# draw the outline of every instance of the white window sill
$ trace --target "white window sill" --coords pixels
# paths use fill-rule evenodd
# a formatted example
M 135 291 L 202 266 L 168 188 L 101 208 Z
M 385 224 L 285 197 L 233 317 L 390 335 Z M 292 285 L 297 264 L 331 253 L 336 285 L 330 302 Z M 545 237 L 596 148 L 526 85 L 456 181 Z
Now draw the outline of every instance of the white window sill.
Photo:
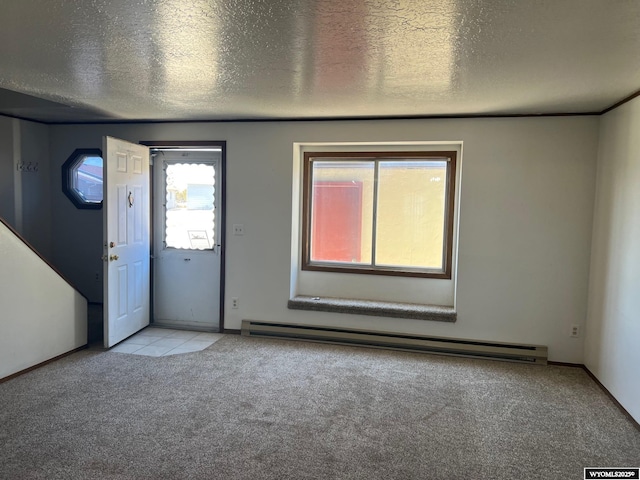
M 453 307 L 405 303 L 350 299 L 342 298 L 301 296 L 292 297 L 288 302 L 288 309 L 304 310 L 351 314 L 413 319 L 446 322 L 455 322 L 457 318 L 457 313 Z

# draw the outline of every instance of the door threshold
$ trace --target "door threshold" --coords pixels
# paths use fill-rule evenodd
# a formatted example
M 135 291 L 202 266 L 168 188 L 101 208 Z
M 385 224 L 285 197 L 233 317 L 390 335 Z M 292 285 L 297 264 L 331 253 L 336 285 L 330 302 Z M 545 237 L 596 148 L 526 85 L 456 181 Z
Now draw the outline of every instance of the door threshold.
M 178 323 L 164 322 L 156 322 L 158 321 L 149 323 L 149 327 L 158 328 L 163 328 L 176 330 L 195 331 L 213 333 L 220 333 L 219 328 L 212 326 L 193 324 L 189 324 L 182 322 Z

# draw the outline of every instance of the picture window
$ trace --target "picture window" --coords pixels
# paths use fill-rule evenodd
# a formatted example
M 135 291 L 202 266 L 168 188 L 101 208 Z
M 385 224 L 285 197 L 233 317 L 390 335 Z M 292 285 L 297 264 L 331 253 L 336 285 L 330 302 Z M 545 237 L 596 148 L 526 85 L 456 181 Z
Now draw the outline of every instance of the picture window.
M 303 270 L 440 278 L 451 279 L 456 151 L 410 151 L 406 152 L 305 152 L 304 157 L 303 219 Z

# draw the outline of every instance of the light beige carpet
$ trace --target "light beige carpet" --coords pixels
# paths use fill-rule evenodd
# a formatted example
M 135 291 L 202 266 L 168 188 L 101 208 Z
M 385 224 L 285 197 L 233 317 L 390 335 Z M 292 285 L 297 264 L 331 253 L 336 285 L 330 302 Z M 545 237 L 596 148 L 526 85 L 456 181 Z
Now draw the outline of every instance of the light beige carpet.
M 580 479 L 586 466 L 640 466 L 640 432 L 581 369 L 555 366 L 544 367 L 408 353 L 275 340 L 249 339 L 229 335 L 201 352 L 157 358 L 110 352 L 83 351 L 0 385 L 0 479 L 10 479 L 394 479 Z

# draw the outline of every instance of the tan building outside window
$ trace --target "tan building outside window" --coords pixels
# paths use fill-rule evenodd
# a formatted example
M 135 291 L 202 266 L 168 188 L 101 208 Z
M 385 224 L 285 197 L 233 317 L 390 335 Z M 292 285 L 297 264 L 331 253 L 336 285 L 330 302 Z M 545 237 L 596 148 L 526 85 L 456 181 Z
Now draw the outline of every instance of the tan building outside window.
M 442 278 L 451 279 L 456 151 L 410 151 L 406 152 L 305 152 L 304 157 L 303 225 L 303 270 Z

